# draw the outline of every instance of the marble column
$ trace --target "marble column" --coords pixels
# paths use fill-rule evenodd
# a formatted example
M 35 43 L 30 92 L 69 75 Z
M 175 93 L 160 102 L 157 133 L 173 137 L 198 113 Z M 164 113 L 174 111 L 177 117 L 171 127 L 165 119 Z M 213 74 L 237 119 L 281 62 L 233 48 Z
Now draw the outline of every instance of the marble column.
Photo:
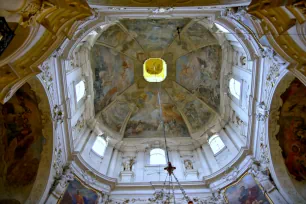
M 111 161 L 108 169 L 108 172 L 107 176 L 112 177 L 113 177 L 114 171 L 115 171 L 116 163 L 118 155 L 118 150 L 116 149 L 114 149 L 112 155 Z
M 144 174 L 145 158 L 145 153 L 144 151 L 141 151 L 137 152 L 136 158 L 135 175 L 135 180 L 136 182 L 140 182 L 144 180 Z
M 200 147 L 196 149 L 198 156 L 200 161 L 199 161 L 202 167 L 203 171 L 203 176 L 206 176 L 212 173 L 207 161 L 203 154 L 203 153 Z
M 218 169 L 219 171 L 219 166 L 215 157 L 212 151 L 210 145 L 206 143 L 207 144 L 203 144 L 202 147 L 205 157 L 207 158 L 208 164 L 211 170 L 211 173 L 216 172 Z

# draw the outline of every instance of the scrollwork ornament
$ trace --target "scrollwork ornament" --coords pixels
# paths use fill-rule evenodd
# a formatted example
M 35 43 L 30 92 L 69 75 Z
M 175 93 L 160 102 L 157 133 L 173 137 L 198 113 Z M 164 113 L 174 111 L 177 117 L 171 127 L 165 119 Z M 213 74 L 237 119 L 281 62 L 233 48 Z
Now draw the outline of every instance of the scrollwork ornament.
M 64 114 L 60 106 L 59 105 L 55 105 L 53 109 L 53 120 L 58 123 L 62 123 L 64 120 Z
M 256 114 L 256 119 L 259 121 L 265 121 L 269 116 L 269 111 L 265 103 L 263 102 L 265 101 L 262 101 L 258 104 Z

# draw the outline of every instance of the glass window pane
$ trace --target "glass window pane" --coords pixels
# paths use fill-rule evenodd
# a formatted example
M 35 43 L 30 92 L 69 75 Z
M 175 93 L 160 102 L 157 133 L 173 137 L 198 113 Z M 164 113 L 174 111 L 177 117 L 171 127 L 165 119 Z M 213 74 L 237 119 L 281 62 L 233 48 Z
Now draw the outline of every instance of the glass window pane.
M 215 135 L 211 137 L 210 137 L 208 141 L 209 144 L 214 154 L 216 154 L 222 150 L 224 149 L 225 145 L 219 136 L 220 135 Z
M 159 148 L 155 148 L 157 149 L 152 149 L 150 152 L 150 164 L 153 165 L 162 165 L 166 164 L 165 151 Z
M 232 78 L 231 80 L 230 78 L 229 86 L 230 92 L 235 98 L 240 99 L 240 98 L 241 83 L 240 82 Z
M 101 137 L 97 137 L 96 141 L 95 141 L 93 146 L 92 149 L 94 152 L 100 156 L 104 156 L 105 150 L 107 145 L 105 140 Z
M 80 81 L 75 87 L 76 91 L 76 99 L 78 103 L 81 99 L 82 99 L 85 94 L 85 85 L 84 81 Z

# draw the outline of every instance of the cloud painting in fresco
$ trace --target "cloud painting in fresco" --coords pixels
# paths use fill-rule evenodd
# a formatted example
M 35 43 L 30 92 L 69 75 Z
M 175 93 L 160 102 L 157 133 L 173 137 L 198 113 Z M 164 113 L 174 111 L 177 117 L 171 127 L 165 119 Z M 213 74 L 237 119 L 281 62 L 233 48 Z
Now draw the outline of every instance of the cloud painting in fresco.
M 152 137 L 152 135 L 161 137 L 163 132 L 163 127 L 160 121 L 160 110 L 157 93 L 158 89 L 145 87 L 147 88 L 141 89 L 136 88 L 127 93 L 124 94 L 126 100 L 135 104 L 136 106 L 136 111 L 132 115 L 127 124 L 125 133 L 125 137 Z M 184 122 L 182 117 L 177 108 L 166 92 L 162 89 L 161 93 L 162 109 L 162 116 L 165 123 L 165 128 L 167 136 L 172 137 L 184 137 L 189 136 L 187 127 Z
M 92 67 L 94 75 L 94 97 L 95 111 L 98 112 L 105 108 L 116 96 L 119 92 L 120 93 L 133 84 L 134 80 L 134 64 L 132 60 L 124 55 L 104 46 L 94 45 L 91 52 L 92 63 Z
M 177 27 L 183 28 L 190 20 L 188 19 L 151 19 L 147 20 L 137 19 L 132 19 L 134 20 L 128 19 L 130 20 L 122 20 L 120 21 L 130 32 L 144 49 L 148 52 L 159 50 L 161 51 L 166 48 L 167 48 L 177 35 Z
M 180 57 L 176 62 L 176 81 L 184 87 L 190 91 L 194 91 L 198 97 L 207 103 L 216 108 L 218 108 L 220 103 L 220 83 L 221 61 L 220 63 L 221 55 L 221 47 L 217 45 L 212 46 L 208 46 L 200 49 L 187 55 Z

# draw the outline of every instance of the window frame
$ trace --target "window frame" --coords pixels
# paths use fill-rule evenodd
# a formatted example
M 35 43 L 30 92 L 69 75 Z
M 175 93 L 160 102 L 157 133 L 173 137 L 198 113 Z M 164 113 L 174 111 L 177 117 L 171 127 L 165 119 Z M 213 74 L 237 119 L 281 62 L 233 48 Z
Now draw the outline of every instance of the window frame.
M 102 158 L 104 157 L 108 144 L 107 138 L 106 140 L 103 136 L 97 136 L 91 148 L 91 152 L 92 152 L 99 157 Z M 102 139 L 100 140 L 104 141 L 105 145 L 103 152 L 103 154 L 101 154 L 94 149 L 94 147 L 98 139 Z
M 243 84 L 243 80 L 239 78 L 236 76 L 231 76 L 229 80 L 228 81 L 228 91 L 230 95 L 231 100 L 237 104 L 237 105 L 241 106 L 242 102 L 242 96 Z M 232 79 L 240 83 L 240 94 L 239 99 L 235 97 L 236 96 L 232 94 L 230 86 L 230 82 Z
M 220 153 L 224 151 L 227 147 L 221 138 L 219 134 L 215 134 L 211 136 L 210 136 L 207 141 L 209 146 L 211 149 L 215 157 L 216 156 L 220 154 Z M 216 139 L 219 138 L 219 140 L 223 143 L 223 147 L 221 148 L 216 152 L 214 151 L 211 145 L 211 142 Z
M 82 105 L 85 100 L 86 96 L 86 83 L 85 79 L 81 79 L 76 82 L 74 80 L 73 84 L 74 94 L 75 107 L 76 109 L 80 107 L 81 103 Z M 77 98 L 77 91 L 76 86 L 81 82 L 83 81 L 84 85 L 84 94 L 80 99 L 78 102 Z
M 164 149 L 158 147 L 150 149 L 149 154 L 149 158 L 148 165 L 151 166 L 165 166 L 167 165 L 166 152 Z M 164 158 L 165 163 L 163 164 L 152 164 L 151 161 L 151 157 L 152 155 L 156 155 L 156 154 L 158 155 L 159 154 L 163 156 Z M 152 153 L 154 154 L 150 153 L 154 150 L 157 150 L 158 149 L 163 151 L 163 154 L 157 153 Z

